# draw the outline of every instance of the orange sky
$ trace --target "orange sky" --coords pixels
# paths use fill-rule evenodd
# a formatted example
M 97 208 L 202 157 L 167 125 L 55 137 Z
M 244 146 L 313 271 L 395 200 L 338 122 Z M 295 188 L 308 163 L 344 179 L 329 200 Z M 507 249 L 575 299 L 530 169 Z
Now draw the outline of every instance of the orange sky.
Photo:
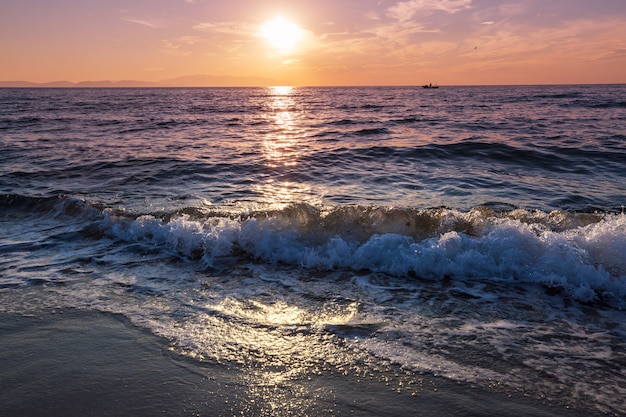
M 389 0 L 266 0 L 3 0 L 0 6 L 0 80 L 23 80 L 36 82 L 102 80 L 140 80 L 153 82 L 197 74 L 248 78 L 242 83 L 271 83 L 297 85 L 413 85 L 431 82 L 444 85 L 469 84 L 626 83 L 626 2 L 622 0 L 504 0 Z M 280 15 L 299 27 L 299 41 L 288 50 L 274 46 L 261 35 L 263 23 Z M 217 83 L 238 83 L 231 78 Z

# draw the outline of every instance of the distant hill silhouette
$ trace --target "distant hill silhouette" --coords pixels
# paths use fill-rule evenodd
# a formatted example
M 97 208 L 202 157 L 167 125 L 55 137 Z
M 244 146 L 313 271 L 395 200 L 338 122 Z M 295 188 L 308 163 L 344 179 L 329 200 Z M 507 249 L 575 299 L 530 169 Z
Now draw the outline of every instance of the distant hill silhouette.
M 26 81 L 0 81 L 0 88 L 46 88 L 70 88 L 74 87 L 79 88 L 144 87 L 222 87 L 231 86 L 235 87 L 252 86 L 269 86 L 281 84 L 274 80 L 269 78 L 259 77 L 248 77 L 220 76 L 201 74 L 196 75 L 184 76 L 164 80 L 157 82 L 151 82 L 131 80 L 109 81 L 111 80 L 74 82 L 64 81 L 59 81 L 42 83 L 38 83 Z

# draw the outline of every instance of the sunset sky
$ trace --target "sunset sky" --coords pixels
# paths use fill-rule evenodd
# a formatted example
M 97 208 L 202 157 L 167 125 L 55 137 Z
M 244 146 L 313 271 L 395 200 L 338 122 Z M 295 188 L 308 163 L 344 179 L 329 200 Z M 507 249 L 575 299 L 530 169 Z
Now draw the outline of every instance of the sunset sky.
M 295 85 L 414 85 L 430 82 L 446 85 L 574 83 L 626 83 L 626 1 L 619 0 L 292 0 L 2 0 L 0 6 L 0 81 L 28 80 L 34 82 L 104 80 L 129 80 L 158 81 L 199 74 L 219 76 L 264 78 L 273 83 Z M 279 17 L 282 23 L 268 28 L 265 23 Z

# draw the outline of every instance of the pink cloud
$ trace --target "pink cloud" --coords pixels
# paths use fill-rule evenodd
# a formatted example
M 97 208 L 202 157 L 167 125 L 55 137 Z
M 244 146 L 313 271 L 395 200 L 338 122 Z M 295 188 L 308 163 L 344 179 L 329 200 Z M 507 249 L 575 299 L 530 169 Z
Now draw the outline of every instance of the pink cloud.
M 413 0 L 400 2 L 391 7 L 387 11 L 387 15 L 400 21 L 405 21 L 409 20 L 418 14 L 424 12 L 431 13 L 434 11 L 443 11 L 449 13 L 454 13 L 471 7 L 472 0 Z

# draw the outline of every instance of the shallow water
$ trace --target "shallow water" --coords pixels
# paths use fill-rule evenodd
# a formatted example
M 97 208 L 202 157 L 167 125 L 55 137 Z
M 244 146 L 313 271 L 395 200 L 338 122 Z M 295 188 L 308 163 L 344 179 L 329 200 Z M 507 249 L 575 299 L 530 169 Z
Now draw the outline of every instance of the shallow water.
M 199 362 L 165 350 L 166 342 L 135 327 L 119 316 L 72 310 L 58 310 L 53 313 L 29 317 L 0 314 L 0 413 L 25 417 L 115 416 L 132 415 L 136 417 L 160 415 L 177 416 L 289 415 L 384 416 L 414 415 L 463 416 L 492 415 L 495 410 L 502 416 L 577 416 L 602 415 L 548 405 L 545 399 L 533 400 L 514 392 L 500 393 L 423 374 L 410 385 L 399 387 L 389 385 L 403 372 L 396 369 L 381 378 L 337 372 L 325 372 L 301 378 L 279 378 L 278 371 L 270 378 L 251 374 L 245 367 Z
M 0 311 L 21 314 L 42 314 L 62 307 L 118 313 L 157 335 L 167 337 L 176 351 L 203 363 L 236 364 L 269 386 L 335 372 L 386 379 L 391 386 L 403 391 L 426 375 L 501 392 L 519 393 L 563 407 L 618 415 L 626 406 L 626 322 L 623 309 L 626 304 L 626 185 L 625 86 L 529 86 L 521 87 L 376 88 L 168 89 L 0 89 Z

